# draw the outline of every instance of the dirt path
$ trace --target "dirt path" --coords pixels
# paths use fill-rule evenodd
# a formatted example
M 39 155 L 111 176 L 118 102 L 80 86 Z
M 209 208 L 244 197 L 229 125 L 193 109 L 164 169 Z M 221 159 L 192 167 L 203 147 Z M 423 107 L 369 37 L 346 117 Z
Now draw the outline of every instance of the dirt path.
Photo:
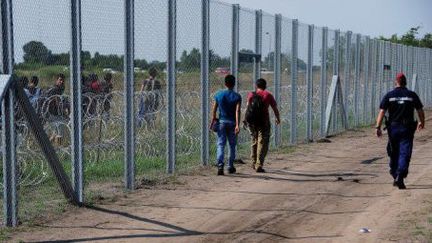
M 217 242 L 225 241 L 248 242 L 282 241 L 287 242 L 376 242 L 406 240 L 411 237 L 412 229 L 402 223 L 420 216 L 422 211 L 432 206 L 432 164 L 428 162 L 432 157 L 432 143 L 428 143 L 432 137 L 432 128 L 417 135 L 413 160 L 407 183 L 408 190 L 402 191 L 395 189 L 391 184 L 392 180 L 388 173 L 385 149 L 386 139 L 379 140 L 372 136 L 371 130 L 348 132 L 332 139 L 332 143 L 303 145 L 290 155 L 271 155 L 268 161 L 266 174 L 256 174 L 247 166 L 238 167 L 239 175 L 218 177 L 212 174 L 208 176 L 198 175 L 181 177 L 187 184 L 149 190 L 140 190 L 112 203 L 102 203 L 91 209 L 79 209 L 67 215 L 61 220 L 43 226 L 34 232 L 22 233 L 14 236 L 13 240 L 36 241 L 65 241 L 84 242 L 88 241 L 133 242 Z M 362 234 L 358 232 L 361 227 L 371 228 L 372 232 L 368 234 Z

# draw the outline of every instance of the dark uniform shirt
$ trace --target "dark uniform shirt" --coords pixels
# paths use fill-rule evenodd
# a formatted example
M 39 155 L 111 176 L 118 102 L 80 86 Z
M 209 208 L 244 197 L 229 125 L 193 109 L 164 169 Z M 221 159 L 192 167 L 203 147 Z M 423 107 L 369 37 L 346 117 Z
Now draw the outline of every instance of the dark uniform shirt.
M 414 121 L 414 109 L 418 110 L 423 108 L 423 105 L 420 100 L 418 96 L 415 92 L 411 91 L 404 87 L 398 87 L 385 95 L 380 105 L 380 109 L 387 110 L 389 113 L 389 122 L 393 122 L 408 123 Z

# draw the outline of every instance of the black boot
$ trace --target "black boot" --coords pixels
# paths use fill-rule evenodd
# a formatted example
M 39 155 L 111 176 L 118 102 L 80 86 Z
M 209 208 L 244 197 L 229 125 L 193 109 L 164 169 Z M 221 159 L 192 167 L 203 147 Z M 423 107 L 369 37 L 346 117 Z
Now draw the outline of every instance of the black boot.
M 396 184 L 399 189 L 402 190 L 406 189 L 406 186 L 405 186 L 403 177 L 398 177 L 396 181 Z
M 224 175 L 224 169 L 221 165 L 220 167 L 219 165 L 217 175 L 219 176 Z

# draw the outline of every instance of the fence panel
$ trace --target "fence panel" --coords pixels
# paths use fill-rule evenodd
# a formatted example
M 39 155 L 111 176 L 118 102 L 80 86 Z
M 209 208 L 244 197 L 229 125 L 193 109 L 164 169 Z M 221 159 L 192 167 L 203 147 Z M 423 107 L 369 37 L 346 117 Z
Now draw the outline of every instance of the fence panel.
M 296 116 L 297 124 L 297 136 L 296 141 L 302 143 L 306 141 L 306 135 L 307 125 L 306 121 L 307 115 L 307 86 L 306 73 L 307 69 L 308 49 L 308 25 L 303 23 L 299 23 L 298 30 L 298 52 L 297 65 L 298 63 L 297 72 L 297 112 Z
M 313 120 L 312 118 L 313 135 L 313 139 L 316 140 L 321 137 L 320 130 L 321 132 L 321 126 L 325 125 L 321 121 L 321 117 L 322 113 L 321 108 L 321 102 L 324 102 L 325 106 L 327 102 L 325 98 L 328 96 L 322 94 L 322 89 L 321 85 L 322 73 L 323 43 L 323 27 L 314 27 L 313 39 L 312 70 L 313 91 L 312 108 L 312 112 Z M 323 101 L 320 99 L 324 97 Z
M 201 1 L 197 0 L 177 0 L 177 60 L 179 63 L 177 67 L 176 94 L 177 129 L 176 134 L 177 166 L 179 169 L 199 165 L 200 155 L 201 129 L 200 131 L 201 111 L 200 58 L 201 36 L 201 14 L 196 14 L 201 12 Z
M 214 104 L 214 96 L 218 90 L 225 89 L 224 82 L 224 77 L 231 73 L 230 66 L 231 45 L 232 39 L 232 5 L 217 1 L 211 1 L 210 4 L 210 79 L 209 83 L 210 91 L 210 104 Z M 216 134 L 211 132 L 210 139 L 210 164 L 215 164 L 216 160 Z M 242 134 L 247 131 L 241 130 Z
M 82 40 L 81 69 L 83 122 L 85 174 L 85 191 L 87 196 L 92 196 L 96 194 L 101 182 L 114 181 L 120 182 L 123 178 L 124 138 L 124 119 L 123 112 L 125 105 L 123 97 L 124 93 L 123 81 L 124 77 L 123 63 L 124 47 L 124 3 L 112 0 L 104 1 L 83 0 L 81 9 L 82 21 Z
M 240 8 L 240 20 L 239 43 L 239 48 L 240 52 L 251 53 L 255 53 L 256 29 L 256 12 L 252 10 L 245 8 Z M 238 84 L 238 91 L 242 97 L 242 109 L 244 114 L 246 107 L 247 95 L 251 90 L 254 86 L 254 67 L 253 63 L 239 62 L 239 73 L 237 78 Z M 238 150 L 239 154 L 248 154 L 250 149 L 250 136 L 248 132 L 241 132 L 238 137 Z
M 69 66 L 70 36 L 70 1 L 61 0 L 59 1 L 13 1 L 14 41 L 14 57 L 15 61 L 14 72 L 27 87 L 27 91 L 32 97 L 31 102 L 40 117 L 46 131 L 62 163 L 69 176 L 71 171 L 70 143 L 69 102 L 70 93 Z M 19 174 L 19 215 L 20 221 L 28 221 L 51 210 L 50 201 L 57 200 L 64 202 L 61 191 L 57 185 L 55 179 L 48 166 L 41 149 L 37 143 L 21 110 L 16 109 L 17 155 Z M 52 17 L 53 6 L 55 6 L 61 17 L 57 18 Z M 61 73 L 65 76 L 59 81 L 57 75 Z M 53 207 L 58 210 L 59 205 Z
M 267 90 L 275 96 L 275 92 L 276 90 L 274 77 L 275 53 L 275 40 L 276 36 L 275 29 L 275 18 L 273 14 L 263 13 L 262 20 L 262 35 L 261 33 L 262 41 L 262 51 L 261 49 L 262 58 L 261 71 L 260 69 L 261 77 L 267 81 Z M 271 124 L 271 136 L 270 140 L 272 145 L 274 146 L 275 126 L 275 120 L 273 112 L 270 107 L 269 111 Z
M 136 173 L 139 179 L 144 176 L 148 179 L 166 171 L 166 120 L 167 104 L 166 95 L 167 75 L 166 66 L 168 41 L 168 1 L 152 0 L 135 1 L 135 51 L 134 55 L 135 59 L 135 101 L 135 122 L 136 128 L 135 132 L 136 136 L 135 146 L 136 166 Z
M 281 44 L 282 48 L 281 61 L 281 67 L 282 71 L 281 76 L 281 102 L 279 106 L 280 110 L 281 118 L 281 141 L 284 146 L 290 144 L 290 134 L 291 126 L 290 122 L 291 106 L 291 67 L 292 45 L 292 20 L 287 18 L 283 17 L 282 22 L 282 37 Z
M 306 142 L 323 136 L 324 114 L 332 76 L 339 74 L 349 127 L 373 124 L 382 95 L 392 89 L 397 72 L 405 72 L 410 85 L 415 74 L 418 78 L 417 91 L 427 107 L 432 103 L 431 49 L 404 46 L 346 32 L 317 27 L 282 17 L 281 28 L 280 83 L 275 82 L 275 56 L 277 40 L 275 15 L 240 7 L 238 32 L 232 22 L 237 16 L 232 5 L 214 0 L 210 1 L 210 23 L 209 80 L 201 80 L 202 28 L 202 0 L 156 0 L 134 1 L 134 13 L 127 16 L 124 1 L 108 0 L 81 0 L 82 35 L 81 68 L 82 80 L 71 80 L 71 38 L 73 31 L 71 27 L 71 0 L 26 1 L 14 0 L 13 4 L 15 73 L 26 86 L 26 90 L 65 169 L 70 176 L 73 170 L 71 163 L 71 131 L 76 128 L 71 120 L 71 83 L 76 82 L 82 85 L 82 115 L 83 123 L 84 174 L 86 199 L 91 201 L 95 195 L 108 193 L 102 189 L 104 183 L 122 183 L 126 160 L 135 162 L 138 179 L 160 176 L 167 168 L 167 147 L 170 162 L 175 161 L 180 171 L 200 165 L 201 150 L 207 150 L 202 144 L 202 111 L 212 103 L 216 92 L 224 87 L 224 77 L 230 73 L 237 74 L 237 62 L 238 52 L 262 55 L 259 63 L 241 61 L 238 65 L 237 88 L 243 99 L 242 110 L 244 115 L 247 93 L 255 89 L 255 79 L 261 77 L 267 80 L 268 90 L 280 98 L 279 106 L 281 115 L 280 142 L 284 145 Z M 16 108 L 17 154 L 19 169 L 19 198 L 26 198 L 19 203 L 19 216 L 21 221 L 27 221 L 50 210 L 49 203 L 55 200 L 60 202 L 56 207 L 61 208 L 62 195 L 37 143 L 20 109 Z M 132 121 L 126 117 L 124 111 L 131 103 L 130 96 L 133 101 L 134 150 L 125 139 L 125 121 Z M 331 113 L 329 136 L 343 131 L 341 107 L 337 104 Z M 238 158 L 248 157 L 250 141 L 249 133 L 243 129 L 238 138 Z M 126 20 L 134 22 L 133 28 L 134 41 L 126 43 Z M 134 63 L 125 67 L 124 57 L 133 42 Z M 210 161 L 215 161 L 216 137 L 213 132 L 210 136 Z M 126 70 L 133 75 L 133 82 L 124 84 Z M 175 121 L 175 128 L 168 140 L 167 132 L 174 128 L 173 123 L 167 124 L 167 119 Z M 126 148 L 134 152 L 132 158 L 125 158 Z M 129 95 L 124 88 L 133 85 L 133 95 Z M 208 86 L 210 96 L 201 91 Z M 237 50 L 236 34 L 239 38 L 239 45 Z M 51 15 L 55 6 L 56 18 Z M 270 110 L 272 125 L 274 118 Z

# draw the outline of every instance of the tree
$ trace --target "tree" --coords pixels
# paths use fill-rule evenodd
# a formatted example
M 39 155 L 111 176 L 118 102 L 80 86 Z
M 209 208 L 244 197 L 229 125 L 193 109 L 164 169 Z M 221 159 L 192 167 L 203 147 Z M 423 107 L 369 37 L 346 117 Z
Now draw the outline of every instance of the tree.
M 24 55 L 23 57 L 25 62 L 30 63 L 47 64 L 48 66 L 50 60 L 51 52 L 42 42 L 35 41 L 31 41 L 29 42 L 23 46 Z
M 210 50 L 209 53 L 210 65 L 212 68 L 223 67 L 229 67 L 230 65 L 230 57 L 225 57 L 223 58 L 216 54 L 215 54 L 213 50 Z
M 185 49 L 183 52 L 180 58 L 180 60 L 179 67 L 183 70 L 197 70 L 200 68 L 201 62 L 201 56 L 200 52 L 197 48 L 193 48 L 189 54 Z
M 420 41 L 420 47 L 432 48 L 432 33 L 429 33 L 425 35 Z
M 432 48 L 432 34 L 430 33 L 425 34 L 423 38 L 417 38 L 417 37 L 419 33 L 420 26 L 410 28 L 410 30 L 399 38 L 396 34 L 393 34 L 390 38 L 386 38 L 382 36 L 381 36 L 377 39 L 381 40 L 388 41 L 392 43 L 396 43 L 405 45 L 409 46 L 420 47 Z

